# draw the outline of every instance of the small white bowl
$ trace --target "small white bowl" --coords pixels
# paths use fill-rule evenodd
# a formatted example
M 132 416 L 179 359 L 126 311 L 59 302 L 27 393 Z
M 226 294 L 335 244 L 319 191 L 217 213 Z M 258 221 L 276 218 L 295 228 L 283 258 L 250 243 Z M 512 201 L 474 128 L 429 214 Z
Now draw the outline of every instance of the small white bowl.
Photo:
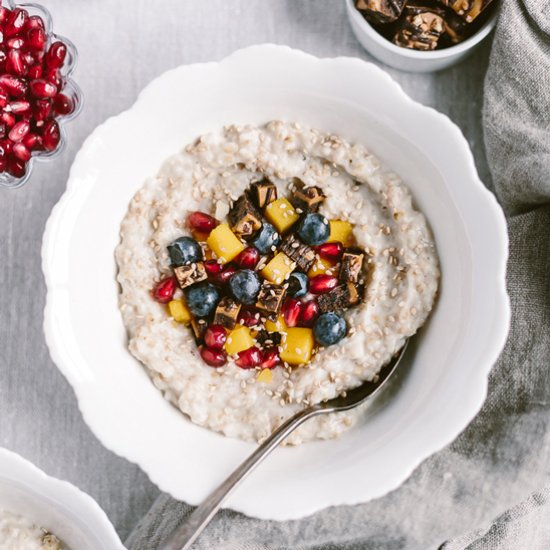
M 477 32 L 459 44 L 443 49 L 431 51 L 420 51 L 396 46 L 375 30 L 355 7 L 354 0 L 345 0 L 348 17 L 355 36 L 365 49 L 376 58 L 387 65 L 407 72 L 434 72 L 448 67 L 457 63 L 472 53 L 489 34 L 495 26 L 499 11 L 493 6 L 490 16 Z
M 6 449 L 0 448 L 0 509 L 22 516 L 39 526 L 47 529 L 61 539 L 69 548 L 77 550 L 125 550 L 112 525 L 104 512 L 92 498 L 69 483 L 49 476 L 21 456 Z

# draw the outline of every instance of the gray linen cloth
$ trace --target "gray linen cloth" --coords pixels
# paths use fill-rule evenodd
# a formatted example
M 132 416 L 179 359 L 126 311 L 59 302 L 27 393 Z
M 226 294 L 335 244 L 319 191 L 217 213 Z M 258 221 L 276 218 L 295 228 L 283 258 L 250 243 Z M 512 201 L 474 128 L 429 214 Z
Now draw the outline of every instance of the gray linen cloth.
M 377 500 L 351 507 L 329 508 L 302 520 L 282 523 L 256 520 L 228 510 L 221 511 L 196 543 L 196 549 L 245 550 L 417 549 L 440 548 L 447 550 L 470 549 L 550 549 L 550 488 L 528 497 L 530 493 L 550 482 L 550 279 L 550 3 L 539 0 L 508 0 L 502 7 L 485 84 L 484 124 L 486 149 L 497 194 L 508 215 L 510 242 L 508 285 L 512 307 L 512 328 L 505 350 L 491 374 L 487 401 L 479 415 L 453 444 L 424 462 L 400 488 Z M 162 494 L 127 540 L 130 550 L 151 550 L 193 511 L 191 507 Z M 459 535 L 485 523 L 489 526 L 464 536 Z M 503 513 L 508 508 L 520 501 L 525 502 Z

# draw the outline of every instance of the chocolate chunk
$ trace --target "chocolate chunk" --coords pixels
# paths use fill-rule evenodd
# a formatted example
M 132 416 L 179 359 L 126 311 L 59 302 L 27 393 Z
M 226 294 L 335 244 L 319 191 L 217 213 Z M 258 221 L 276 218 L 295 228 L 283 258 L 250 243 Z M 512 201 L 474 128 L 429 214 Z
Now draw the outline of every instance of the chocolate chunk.
M 275 185 L 266 178 L 262 180 L 251 184 L 250 195 L 256 206 L 261 209 L 265 208 L 270 203 L 277 199 L 277 189 Z
M 461 42 L 469 36 L 471 30 L 465 20 L 456 14 L 452 9 L 444 7 L 443 2 L 438 2 L 438 0 L 409 0 L 405 9 L 404 16 L 413 12 L 413 8 L 422 12 L 430 11 L 442 17 L 444 22 L 444 31 L 438 43 L 438 47 L 447 47 Z
M 233 329 L 236 324 L 241 307 L 241 305 L 230 297 L 225 296 L 219 302 L 214 315 L 214 324 L 221 325 L 230 330 Z
M 358 283 L 363 265 L 364 259 L 364 252 L 358 250 L 356 251 L 348 250 L 343 253 L 339 275 L 339 280 L 345 282 Z
M 193 318 L 191 321 L 191 325 L 194 335 L 195 339 L 197 343 L 201 343 L 203 341 L 204 335 L 208 326 L 207 322 L 203 319 L 197 319 Z
M 294 207 L 303 211 L 317 211 L 322 203 L 326 198 L 319 187 L 313 186 L 307 187 L 303 181 L 298 178 L 293 178 L 293 182 L 291 187 L 292 193 L 290 200 L 291 203 Z
M 176 267 L 172 268 L 180 287 L 183 289 L 193 284 L 207 279 L 207 274 L 203 263 L 201 262 Z
M 368 19 L 380 23 L 389 23 L 398 19 L 403 10 L 406 0 L 356 0 L 355 4 L 357 9 Z
M 263 347 L 279 346 L 282 337 L 279 332 L 269 332 L 265 330 L 260 330 L 256 336 L 256 342 Z
M 492 0 L 438 0 L 444 5 L 450 7 L 453 11 L 464 19 L 467 23 L 471 23 L 475 19 L 491 4 Z
M 402 18 L 397 23 L 397 28 L 392 41 L 397 45 L 402 47 L 424 51 L 434 50 L 438 45 L 439 41 L 445 30 L 445 22 L 442 16 L 437 11 L 432 8 L 422 7 L 410 7 L 408 6 L 404 9 Z
M 269 316 L 275 318 L 281 310 L 286 293 L 286 289 L 279 285 L 268 283 L 264 283 L 261 288 L 257 300 L 256 307 Z
M 328 293 L 320 295 L 317 300 L 318 302 L 320 312 L 323 313 L 330 311 L 340 311 L 356 304 L 360 301 L 361 296 L 357 287 L 352 283 L 347 283 L 337 287 Z
M 260 215 L 256 208 L 248 196 L 245 194 L 240 197 L 234 204 L 230 210 L 228 216 L 228 220 L 232 230 L 239 235 L 246 237 L 251 236 L 259 229 L 260 229 L 262 224 Z
M 303 244 L 295 235 L 291 234 L 286 237 L 281 245 L 280 250 L 286 254 L 292 261 L 296 263 L 298 269 L 302 271 L 307 272 L 316 260 L 316 256 L 314 250 L 307 245 Z

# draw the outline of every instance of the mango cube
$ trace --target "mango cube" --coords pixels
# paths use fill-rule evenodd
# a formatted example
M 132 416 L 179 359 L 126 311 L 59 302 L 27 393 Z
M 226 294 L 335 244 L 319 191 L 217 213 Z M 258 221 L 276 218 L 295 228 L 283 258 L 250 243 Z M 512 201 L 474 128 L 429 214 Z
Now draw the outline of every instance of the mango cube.
M 353 225 L 347 221 L 339 220 L 330 220 L 330 233 L 329 237 L 328 242 L 341 242 L 345 246 L 350 246 L 354 243 L 353 230 Z
M 279 332 L 286 332 L 287 328 L 283 315 L 279 315 L 276 321 L 268 320 L 267 319 L 264 325 L 268 333 Z
M 168 307 L 170 314 L 175 321 L 179 323 L 187 324 L 191 322 L 192 317 L 191 313 L 184 302 L 181 300 L 173 300 L 168 303 Z
M 233 330 L 228 333 L 225 348 L 226 352 L 230 355 L 234 355 L 251 347 L 254 346 L 254 341 L 249 328 L 243 325 L 238 325 Z
M 271 260 L 261 271 L 262 276 L 271 283 L 280 285 L 285 281 L 287 276 L 296 268 L 296 263 L 291 260 L 287 255 L 280 251 L 276 256 L 274 256 Z
M 328 273 L 333 274 L 329 271 L 334 267 L 334 263 L 326 259 L 322 258 L 317 258 L 312 266 L 307 273 L 308 277 L 313 277 L 319 275 Z
M 257 381 L 263 383 L 270 383 L 273 379 L 273 375 L 271 370 L 269 369 L 264 369 L 258 374 L 257 379 Z
M 207 240 L 207 245 L 216 255 L 224 263 L 230 262 L 245 249 L 245 245 L 240 240 L 231 230 L 227 224 L 221 224 L 212 230 Z
M 270 203 L 265 209 L 265 215 L 269 222 L 276 227 L 276 228 L 280 233 L 284 233 L 286 231 L 299 219 L 299 215 L 289 201 L 285 198 L 280 198 Z
M 282 343 L 282 350 L 280 354 L 281 359 L 291 365 L 295 366 L 304 364 L 309 362 L 311 358 L 314 345 L 314 338 L 312 329 L 308 328 L 299 328 L 288 328 L 286 337 Z

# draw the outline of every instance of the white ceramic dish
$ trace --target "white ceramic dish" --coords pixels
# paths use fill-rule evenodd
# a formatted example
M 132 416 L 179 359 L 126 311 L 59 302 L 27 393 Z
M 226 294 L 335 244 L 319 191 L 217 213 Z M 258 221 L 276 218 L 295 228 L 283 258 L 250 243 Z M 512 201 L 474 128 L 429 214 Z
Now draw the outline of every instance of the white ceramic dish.
M 454 65 L 472 53 L 491 32 L 495 27 L 498 15 L 498 9 L 492 9 L 492 13 L 476 33 L 459 44 L 448 48 L 426 52 L 404 48 L 395 45 L 381 35 L 369 24 L 355 7 L 354 0 L 345 0 L 348 18 L 353 31 L 357 39 L 368 52 L 385 64 L 404 71 L 413 72 L 434 72 Z
M 194 425 L 164 400 L 126 348 L 126 337 L 117 305 L 116 269 L 113 252 L 119 240 L 119 225 L 131 198 L 147 176 L 157 172 L 163 160 L 202 133 L 228 123 L 261 123 L 278 117 L 335 132 L 349 140 L 362 142 L 403 177 L 434 230 L 442 267 L 441 295 L 430 322 L 418 339 L 412 367 L 403 369 L 397 392 L 371 410 L 360 425 L 337 440 L 305 444 L 297 448 L 281 448 L 231 497 L 227 506 L 252 516 L 281 520 L 301 517 L 331 505 L 352 504 L 381 496 L 401 484 L 421 461 L 451 442 L 478 412 L 486 395 L 487 376 L 504 343 L 508 327 L 509 307 L 504 283 L 507 248 L 506 222 L 496 200 L 479 181 L 467 143 L 458 128 L 446 117 L 409 99 L 395 82 L 378 67 L 353 58 L 321 59 L 282 46 L 262 45 L 238 51 L 221 62 L 182 66 L 161 76 L 143 91 L 133 107 L 97 128 L 83 146 L 72 167 L 67 191 L 54 210 L 45 230 L 42 264 L 48 289 L 45 322 L 46 337 L 53 359 L 75 389 L 85 420 L 105 446 L 141 466 L 162 490 L 196 505 L 254 448 L 251 444 L 227 438 Z
M 47 529 L 56 535 L 73 550 L 124 550 L 124 547 L 104 512 L 92 498 L 69 483 L 50 477 L 31 463 L 13 452 L 0 448 L 0 508 L 24 516 L 36 524 Z

